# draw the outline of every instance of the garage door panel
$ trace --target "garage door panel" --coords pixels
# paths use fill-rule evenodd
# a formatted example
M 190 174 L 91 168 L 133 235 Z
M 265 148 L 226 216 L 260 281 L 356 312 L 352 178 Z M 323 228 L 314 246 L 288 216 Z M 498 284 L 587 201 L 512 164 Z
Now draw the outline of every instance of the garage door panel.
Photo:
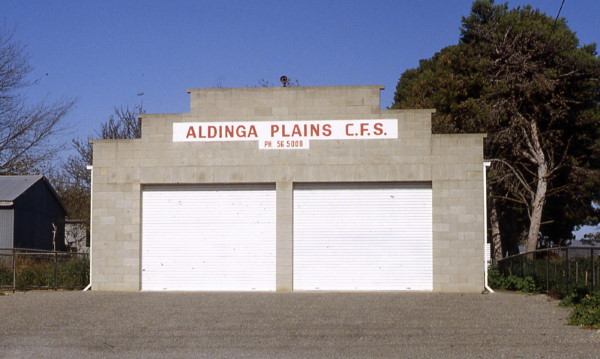
M 302 290 L 432 290 L 432 238 L 431 191 L 430 184 L 386 184 L 382 185 L 340 184 L 301 185 L 294 189 L 294 289 Z
M 149 188 L 143 192 L 143 212 L 142 290 L 275 290 L 275 195 L 274 186 L 162 186 Z

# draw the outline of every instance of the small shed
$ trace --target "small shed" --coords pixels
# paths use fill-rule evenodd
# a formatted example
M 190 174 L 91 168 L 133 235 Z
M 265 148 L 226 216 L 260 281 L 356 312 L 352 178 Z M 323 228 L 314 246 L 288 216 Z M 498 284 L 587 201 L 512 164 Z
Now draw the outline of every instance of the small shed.
M 0 176 L 0 248 L 20 248 L 50 250 L 65 250 L 64 238 L 65 218 L 67 212 L 58 197 L 48 179 L 41 175 L 33 176 Z
M 83 253 L 89 253 L 89 231 L 84 220 L 75 220 L 71 219 L 65 221 L 65 242 L 68 251 L 72 252 Z

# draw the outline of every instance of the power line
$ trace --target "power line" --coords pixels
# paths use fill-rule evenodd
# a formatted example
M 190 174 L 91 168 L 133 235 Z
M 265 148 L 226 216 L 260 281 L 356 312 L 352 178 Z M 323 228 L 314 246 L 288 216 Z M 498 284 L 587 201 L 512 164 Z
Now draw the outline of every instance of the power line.
M 561 5 L 558 12 L 553 25 L 551 32 L 551 34 L 553 33 L 559 17 L 565 2 L 565 0 L 562 0 Z

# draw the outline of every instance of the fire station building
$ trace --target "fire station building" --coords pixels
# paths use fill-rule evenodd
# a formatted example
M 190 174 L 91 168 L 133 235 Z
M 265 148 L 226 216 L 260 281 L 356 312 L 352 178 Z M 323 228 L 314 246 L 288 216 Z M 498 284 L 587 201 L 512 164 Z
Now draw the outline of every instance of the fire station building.
M 189 114 L 142 114 L 142 137 L 135 140 L 93 140 L 91 278 L 93 290 L 150 291 L 174 290 L 209 291 L 400 291 L 481 292 L 484 285 L 484 205 L 483 134 L 431 134 L 431 110 L 380 110 L 380 86 L 338 86 L 334 87 L 222 88 L 188 90 L 191 102 Z

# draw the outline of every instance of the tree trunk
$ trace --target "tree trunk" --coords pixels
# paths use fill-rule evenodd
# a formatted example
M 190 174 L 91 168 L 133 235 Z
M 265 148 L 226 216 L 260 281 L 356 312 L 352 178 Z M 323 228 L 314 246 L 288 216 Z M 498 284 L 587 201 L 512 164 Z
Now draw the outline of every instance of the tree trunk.
M 547 192 L 547 180 L 549 173 L 548 164 L 541 146 L 537 125 L 534 120 L 530 122 L 531 137 L 530 148 L 531 154 L 537 167 L 537 183 L 535 191 L 532 198 L 530 217 L 530 223 L 526 245 L 526 252 L 534 251 L 537 249 L 538 237 L 542 219 L 542 214 Z
M 538 181 L 533 201 L 532 206 L 526 249 L 527 252 L 533 251 L 537 249 L 538 239 L 538 234 L 540 229 L 542 218 L 542 213 L 545 202 L 547 187 L 547 179 L 546 181 L 547 168 L 545 164 L 538 167 Z
M 500 228 L 499 219 L 496 205 L 496 201 L 492 195 L 492 188 L 491 184 L 488 184 L 489 216 L 490 225 L 491 233 L 491 237 L 492 255 L 495 262 L 496 262 L 503 258 L 503 251 Z

